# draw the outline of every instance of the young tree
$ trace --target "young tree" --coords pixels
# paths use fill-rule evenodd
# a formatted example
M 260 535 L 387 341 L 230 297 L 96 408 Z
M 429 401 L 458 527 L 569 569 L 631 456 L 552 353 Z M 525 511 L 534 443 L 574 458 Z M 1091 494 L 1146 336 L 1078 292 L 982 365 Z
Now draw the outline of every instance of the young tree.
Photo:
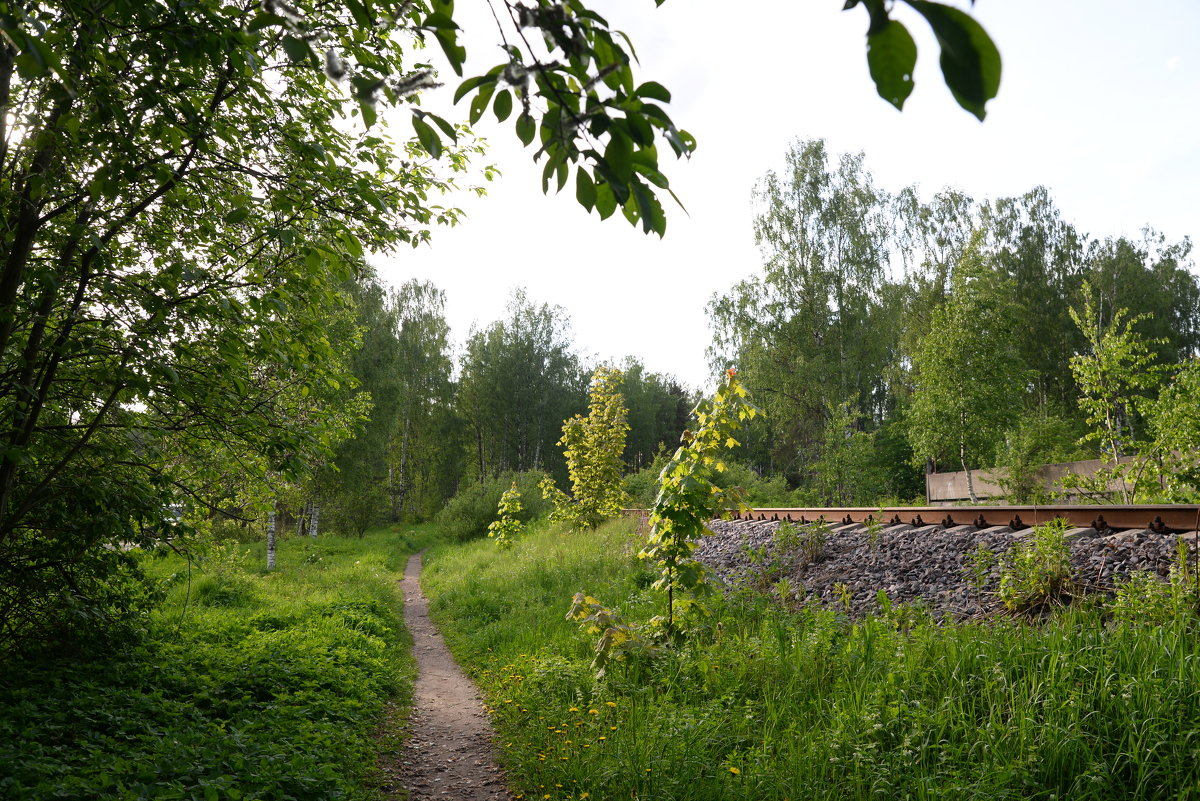
M 734 435 L 759 414 L 734 368 L 728 368 L 724 381 L 711 400 L 703 400 L 693 411 L 695 427 L 683 433 L 682 443 L 660 474 L 660 490 L 648 520 L 651 528 L 647 546 L 639 553 L 639 558 L 653 559 L 662 572 L 653 587 L 667 592 L 667 615 L 660 621 L 666 635 L 673 638 L 676 633 L 676 607 L 691 608 L 696 599 L 677 599 L 677 595 L 684 592 L 696 594 L 705 590 L 704 567 L 692 557 L 696 542 L 706 532 L 709 521 L 726 512 L 729 505 L 741 503 L 737 492 L 723 489 L 714 480 L 726 468 L 722 455 L 739 444 Z
M 520 499 L 520 493 L 515 481 L 510 488 L 503 493 L 498 504 L 497 513 L 497 518 L 488 525 L 488 537 L 493 538 L 500 549 L 510 549 L 523 530 L 523 525 L 517 517 L 522 510 Z
M 594 528 L 602 522 L 619 514 L 625 502 L 621 479 L 623 464 L 622 459 L 629 427 L 626 417 L 627 411 L 620 390 L 623 374 L 617 368 L 601 367 L 594 372 L 589 393 L 588 416 L 576 415 L 564 422 L 559 445 L 563 446 L 571 488 L 570 496 L 558 489 L 548 475 L 542 483 L 544 497 L 553 501 L 555 506 L 554 518 L 568 523 L 577 528 Z
M 1113 481 L 1118 482 L 1120 499 L 1125 503 L 1135 503 L 1144 487 L 1142 480 L 1147 475 L 1143 463 L 1122 464 L 1123 457 L 1137 455 L 1146 447 L 1148 431 L 1140 430 L 1141 419 L 1148 409 L 1161 384 L 1164 370 L 1151 347 L 1162 343 L 1142 337 L 1134 328 L 1145 316 L 1131 317 L 1125 309 L 1115 310 L 1108 325 L 1102 324 L 1090 284 L 1084 282 L 1082 311 L 1071 309 L 1070 314 L 1086 339 L 1089 351 L 1072 356 L 1070 366 L 1081 394 L 1077 402 L 1091 430 L 1083 438 L 1082 443 L 1094 442 L 1107 469 L 1097 472 L 1091 490 L 1101 496 L 1109 494 L 1108 485 Z

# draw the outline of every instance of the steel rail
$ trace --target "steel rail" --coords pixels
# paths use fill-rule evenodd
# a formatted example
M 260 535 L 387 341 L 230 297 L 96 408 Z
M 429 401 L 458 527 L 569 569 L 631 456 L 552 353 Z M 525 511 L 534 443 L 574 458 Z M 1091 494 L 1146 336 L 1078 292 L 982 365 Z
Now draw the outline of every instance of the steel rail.
M 1140 504 L 1123 506 L 1093 505 L 951 506 L 897 507 L 773 508 L 753 508 L 746 513 L 732 512 L 733 519 L 756 520 L 789 520 L 804 523 L 822 520 L 834 524 L 865 524 L 878 521 L 891 525 L 907 524 L 915 526 L 937 525 L 948 527 L 970 525 L 980 528 L 1006 526 L 1017 530 L 1045 523 L 1055 519 L 1065 519 L 1069 525 L 1082 528 L 1090 527 L 1100 531 L 1111 530 L 1144 529 L 1162 533 L 1200 530 L 1200 505 L 1165 505 Z

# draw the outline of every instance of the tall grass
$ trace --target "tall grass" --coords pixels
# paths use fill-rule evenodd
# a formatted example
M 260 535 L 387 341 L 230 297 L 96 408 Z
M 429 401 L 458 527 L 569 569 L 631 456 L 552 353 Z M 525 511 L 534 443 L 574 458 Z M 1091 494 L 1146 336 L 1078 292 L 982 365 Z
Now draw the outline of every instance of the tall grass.
M 397 620 L 402 606 L 396 583 L 409 551 L 425 538 L 421 533 L 377 531 L 360 540 L 291 540 L 280 544 L 277 571 L 265 573 L 263 546 L 224 546 L 209 552 L 194 571 L 176 556 L 143 556 L 145 565 L 167 591 L 167 600 L 147 623 L 143 636 L 101 656 L 44 658 L 3 666 L 0 681 L 0 794 L 1 798 L 158 799 L 371 799 L 376 746 L 371 736 L 387 701 L 408 699 L 414 670 L 409 643 Z
M 627 523 L 613 523 L 593 533 L 566 534 L 552 529 L 536 530 L 506 553 L 485 542 L 437 549 L 428 558 L 425 586 L 433 598 L 433 610 L 460 658 L 472 667 L 489 701 L 511 782 L 528 798 L 781 799 L 1200 798 L 1200 628 L 1187 616 L 1161 626 L 1109 626 L 1101 608 L 1069 609 L 1037 627 L 1008 622 L 940 626 L 894 609 L 893 617 L 853 623 L 831 610 L 788 611 L 749 591 L 714 597 L 707 625 L 682 647 L 662 649 L 655 659 L 614 665 L 599 679 L 590 666 L 594 640 L 563 619 L 573 593 L 584 590 L 636 622 L 661 612 L 662 599 L 647 588 L 652 576 L 635 558 L 638 540 Z

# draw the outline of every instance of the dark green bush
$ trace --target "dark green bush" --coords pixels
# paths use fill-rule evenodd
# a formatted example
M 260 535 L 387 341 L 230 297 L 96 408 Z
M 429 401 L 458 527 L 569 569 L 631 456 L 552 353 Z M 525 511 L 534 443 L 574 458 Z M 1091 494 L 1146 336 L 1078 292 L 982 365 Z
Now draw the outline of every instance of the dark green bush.
M 462 541 L 486 535 L 488 526 L 496 517 L 500 496 L 515 482 L 521 494 L 521 511 L 515 517 L 524 524 L 551 511 L 549 502 L 543 499 L 538 485 L 544 474 L 538 471 L 528 471 L 520 473 L 506 472 L 497 477 L 464 485 L 436 516 L 436 522 L 453 538 Z

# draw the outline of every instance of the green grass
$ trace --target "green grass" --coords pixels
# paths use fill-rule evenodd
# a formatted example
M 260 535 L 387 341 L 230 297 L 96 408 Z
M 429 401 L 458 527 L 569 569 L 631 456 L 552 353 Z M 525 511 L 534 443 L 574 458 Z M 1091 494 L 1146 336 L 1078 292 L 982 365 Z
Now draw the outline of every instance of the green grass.
M 277 570 L 266 574 L 264 546 L 232 546 L 214 551 L 192 571 L 181 558 L 144 556 L 145 569 L 166 587 L 167 601 L 146 621 L 143 637 L 103 656 L 29 660 L 4 666 L 0 687 L 0 797 L 7 799 L 363 799 L 376 797 L 372 785 L 377 743 L 373 736 L 386 703 L 408 704 L 414 672 L 409 639 L 398 621 L 402 602 L 397 587 L 408 553 L 430 541 L 430 528 L 373 532 L 361 540 L 327 538 L 284 540 L 279 549 Z
M 1069 610 L 1044 624 L 939 625 L 920 623 L 902 631 L 884 618 L 853 624 L 833 611 L 787 611 L 752 593 L 713 597 L 709 622 L 687 645 L 638 663 L 618 663 L 598 680 L 590 666 L 595 639 L 563 619 L 575 591 L 586 591 L 634 622 L 661 613 L 661 598 L 648 588 L 653 575 L 634 558 L 639 546 L 628 524 L 615 522 L 594 533 L 567 534 L 536 528 L 507 553 L 487 541 L 437 548 L 428 556 L 424 584 L 452 648 L 481 684 L 492 711 L 510 780 L 525 798 L 591 799 L 1052 799 L 1200 798 L 1200 626 L 1188 618 L 1163 626 L 1110 626 L 1100 608 Z

